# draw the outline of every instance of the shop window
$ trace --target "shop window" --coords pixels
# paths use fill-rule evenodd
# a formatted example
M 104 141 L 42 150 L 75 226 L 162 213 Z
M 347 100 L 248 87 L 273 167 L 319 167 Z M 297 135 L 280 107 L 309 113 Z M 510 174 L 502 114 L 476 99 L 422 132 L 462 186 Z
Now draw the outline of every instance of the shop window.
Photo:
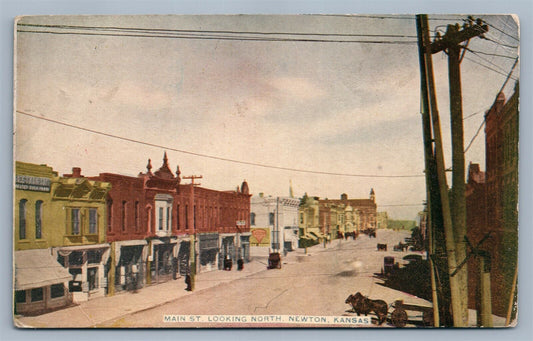
M 73 251 L 69 256 L 69 266 L 81 266 L 83 263 L 83 252 L 77 251 Z
M 95 208 L 90 208 L 89 211 L 89 234 L 97 234 L 98 230 L 98 218 L 97 209 Z
M 15 292 L 15 303 L 26 303 L 26 290 L 18 290 L 16 291 Z
M 44 291 L 42 287 L 41 288 L 37 288 L 31 289 L 31 302 L 35 302 L 42 301 L 44 297 Z
M 51 285 L 51 298 L 56 298 L 63 297 L 65 294 L 65 289 L 63 284 L 61 283 L 59 284 L 57 284 Z
M 102 255 L 102 252 L 99 250 L 95 250 L 93 251 L 87 251 L 87 260 L 88 264 L 96 264 L 100 263 Z
M 35 209 L 35 238 L 37 239 L 41 239 L 42 237 L 42 209 L 43 201 L 39 200 L 36 202 Z
M 87 280 L 89 288 L 90 291 L 98 288 L 98 269 L 97 267 L 87 268 Z
M 27 200 L 23 199 L 19 201 L 19 239 L 26 239 L 26 206 Z
M 71 234 L 74 235 L 79 235 L 80 233 L 80 209 L 78 208 L 72 208 L 71 211 Z

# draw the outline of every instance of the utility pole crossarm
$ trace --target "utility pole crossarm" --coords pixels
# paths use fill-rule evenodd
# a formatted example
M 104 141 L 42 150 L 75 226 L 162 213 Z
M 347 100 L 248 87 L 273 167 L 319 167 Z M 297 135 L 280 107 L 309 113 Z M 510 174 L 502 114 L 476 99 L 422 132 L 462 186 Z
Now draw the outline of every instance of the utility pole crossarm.
M 462 42 L 485 33 L 488 32 L 488 25 L 481 25 L 477 23 L 470 26 L 464 27 L 460 32 L 457 26 L 453 25 L 449 25 L 446 34 L 441 38 L 443 39 L 435 40 L 430 46 L 432 55 L 433 54 L 443 51 L 452 46 L 458 45 Z

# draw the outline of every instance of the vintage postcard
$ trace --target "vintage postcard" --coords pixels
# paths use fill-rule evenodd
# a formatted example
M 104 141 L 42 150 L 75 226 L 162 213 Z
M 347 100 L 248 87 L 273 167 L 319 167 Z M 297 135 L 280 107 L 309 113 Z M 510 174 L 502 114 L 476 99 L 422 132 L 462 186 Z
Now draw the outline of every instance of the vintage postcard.
M 517 324 L 518 225 L 519 19 L 515 15 L 425 14 L 381 15 L 244 15 L 24 16 L 14 19 L 14 217 L 13 316 L 15 327 L 29 328 L 365 328 L 508 327 Z

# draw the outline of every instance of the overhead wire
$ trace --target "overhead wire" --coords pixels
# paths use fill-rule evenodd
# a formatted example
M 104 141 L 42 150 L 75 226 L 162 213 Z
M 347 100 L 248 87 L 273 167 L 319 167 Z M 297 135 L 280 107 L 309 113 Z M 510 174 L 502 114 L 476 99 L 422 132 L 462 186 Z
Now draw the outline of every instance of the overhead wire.
M 168 146 L 146 142 L 131 138 L 125 137 L 88 128 L 45 117 L 19 110 L 16 110 L 17 113 L 38 119 L 54 123 L 76 129 L 104 136 L 130 142 L 134 143 L 163 149 L 185 154 L 216 160 L 265 168 L 282 170 L 294 172 L 313 174 L 350 177 L 373 178 L 420 178 L 425 176 L 423 174 L 397 175 L 383 175 L 361 174 L 342 173 L 319 171 L 301 169 L 264 164 L 233 159 L 183 150 Z
M 507 77 L 500 89 L 497 93 L 495 99 L 490 107 L 491 108 L 493 107 L 497 100 L 499 95 L 503 90 L 507 84 L 517 64 L 519 59 L 517 57 L 510 71 L 509 72 Z M 465 153 L 469 150 L 475 140 L 479 134 L 479 133 L 486 122 L 486 117 L 488 116 L 485 116 L 481 124 L 465 149 L 464 152 Z M 490 113 L 490 111 L 486 114 Z

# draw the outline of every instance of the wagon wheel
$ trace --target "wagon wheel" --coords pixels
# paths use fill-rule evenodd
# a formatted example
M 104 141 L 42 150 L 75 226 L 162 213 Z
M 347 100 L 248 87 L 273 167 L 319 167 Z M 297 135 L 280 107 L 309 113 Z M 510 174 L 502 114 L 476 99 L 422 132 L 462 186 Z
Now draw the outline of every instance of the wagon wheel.
M 396 308 L 391 314 L 391 321 L 393 325 L 399 328 L 404 327 L 406 324 L 408 319 L 407 314 L 405 310 L 401 308 Z
M 434 318 L 433 311 L 431 310 L 424 310 L 423 313 L 423 320 L 424 326 L 434 326 Z

